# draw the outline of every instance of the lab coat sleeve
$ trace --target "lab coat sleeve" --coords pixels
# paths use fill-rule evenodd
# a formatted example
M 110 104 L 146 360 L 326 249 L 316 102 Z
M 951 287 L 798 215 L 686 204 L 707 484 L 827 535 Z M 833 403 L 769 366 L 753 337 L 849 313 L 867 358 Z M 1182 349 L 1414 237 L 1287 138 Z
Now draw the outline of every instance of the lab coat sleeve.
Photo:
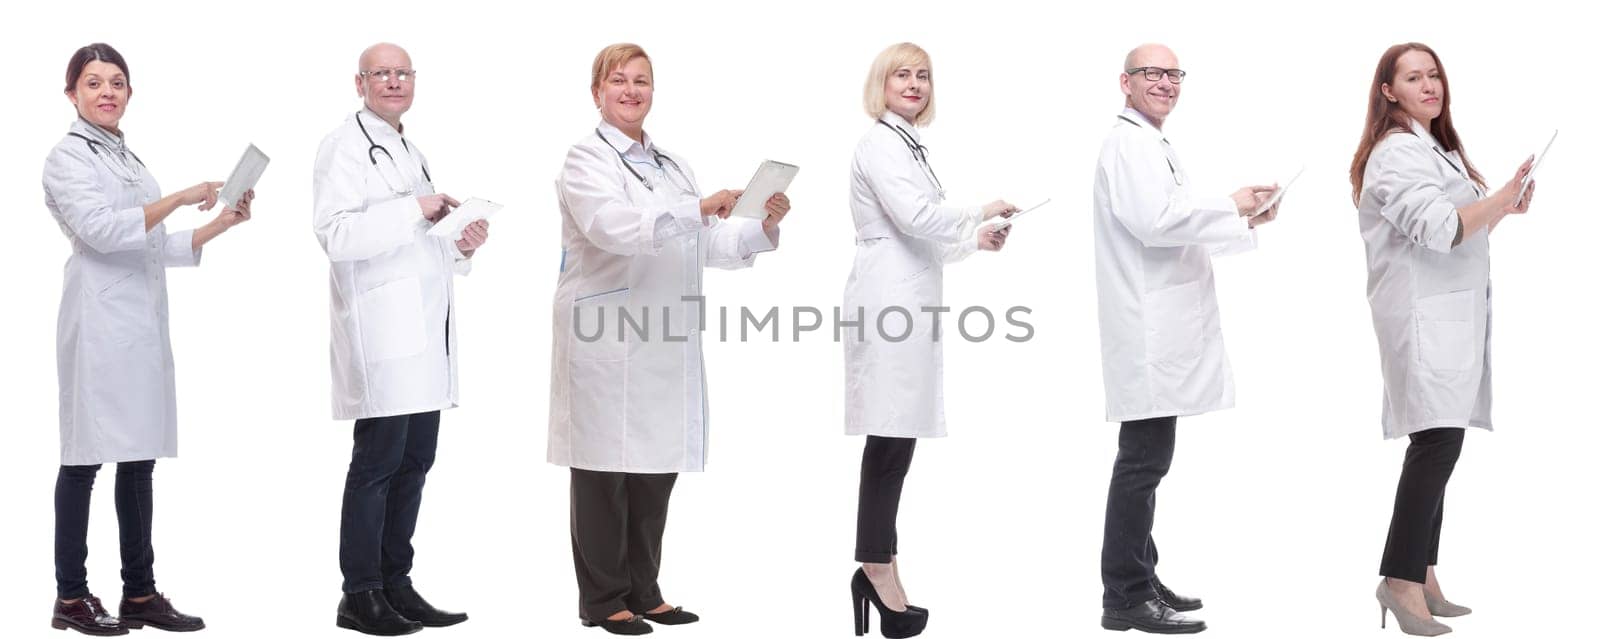
M 979 246 L 978 239 L 974 236 L 960 242 L 954 243 L 950 243 L 943 245 L 943 262 L 947 264 L 957 262 L 965 259 L 979 250 Z
M 318 151 L 313 178 L 314 232 L 332 262 L 355 261 L 369 259 L 410 244 L 416 239 L 416 231 L 429 226 L 416 197 L 403 197 L 368 206 L 366 200 L 365 174 L 370 164 L 367 157 L 346 144 L 335 134 L 325 139 Z
M 950 207 L 937 205 L 930 196 L 924 184 L 926 180 L 915 161 L 891 146 L 870 140 L 860 148 L 864 179 L 893 224 L 904 234 L 943 243 L 958 243 L 972 237 L 982 219 L 982 207 Z
M 558 194 L 570 213 L 577 228 L 591 243 L 605 251 L 621 255 L 656 255 L 668 239 L 701 231 L 703 226 L 698 199 L 687 195 L 679 202 L 664 206 L 636 206 L 627 201 L 623 173 L 619 174 L 613 157 L 602 155 L 599 149 L 580 144 L 571 148 L 557 184 Z
M 1395 134 L 1403 137 L 1380 147 L 1368 161 L 1377 165 L 1378 171 L 1363 197 L 1374 197 L 1381 205 L 1379 212 L 1398 232 L 1417 245 L 1437 252 L 1450 252 L 1459 223 L 1457 211 L 1446 195 L 1443 183 L 1437 172 L 1433 149 L 1429 145 L 1404 134 Z
M 770 233 L 765 230 L 761 221 L 741 218 L 720 219 L 712 218 L 707 232 L 707 266 L 725 269 L 738 269 L 753 266 L 756 254 L 777 249 L 780 231 L 775 227 Z
M 99 253 L 110 253 L 140 249 L 146 237 L 144 206 L 114 209 L 110 199 L 97 180 L 92 153 L 85 144 L 80 150 L 74 144 L 58 146 L 47 158 L 43 178 L 47 203 L 52 204 L 59 222 L 76 237 Z
M 1172 171 L 1160 141 L 1146 136 L 1127 135 L 1114 144 L 1102 158 L 1099 169 L 1105 173 L 1112 213 L 1134 237 L 1148 248 L 1202 245 L 1215 249 L 1249 241 L 1253 232 L 1230 197 L 1190 198 L 1185 188 L 1167 189 L 1167 181 L 1172 180 Z
M 193 228 L 175 233 L 165 235 L 163 241 L 163 253 L 164 267 L 193 267 L 199 264 L 201 257 L 202 249 L 193 247 Z
M 452 267 L 452 271 L 457 275 L 465 276 L 470 274 L 472 267 L 471 258 L 461 251 L 456 240 L 444 238 L 434 238 L 439 242 L 443 243 L 441 248 L 453 262 Z

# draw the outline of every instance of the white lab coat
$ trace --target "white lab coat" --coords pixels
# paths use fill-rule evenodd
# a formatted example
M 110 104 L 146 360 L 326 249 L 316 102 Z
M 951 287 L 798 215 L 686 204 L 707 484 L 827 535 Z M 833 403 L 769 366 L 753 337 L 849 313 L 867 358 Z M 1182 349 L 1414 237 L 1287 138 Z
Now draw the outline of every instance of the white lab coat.
M 657 148 L 647 134 L 642 145 L 603 121 L 598 128 L 605 141 L 592 131 L 572 146 L 555 184 L 562 218 L 562 261 L 554 298 L 550 414 L 547 457 L 550 463 L 593 471 L 659 473 L 703 471 L 706 461 L 708 414 L 700 321 L 702 303 L 681 298 L 703 296 L 702 271 L 705 266 L 734 269 L 752 266 L 756 253 L 776 247 L 756 220 L 701 218 L 695 176 L 682 156 Z M 623 311 L 636 322 L 648 315 L 645 340 L 618 316 Z M 630 173 L 616 151 L 626 153 L 629 164 L 656 188 L 652 192 Z M 660 166 L 650 151 L 660 151 L 673 161 Z
M 402 140 L 401 134 L 371 111 L 363 110 L 359 115 L 373 141 L 393 155 L 393 165 L 380 150 L 369 157 L 369 146 L 353 115 L 321 141 L 316 160 L 313 187 L 313 228 L 330 261 L 332 402 L 333 418 L 340 420 L 401 415 L 452 408 L 457 405 L 457 326 L 453 301 L 453 273 L 467 274 L 471 265 L 452 240 L 427 236 L 431 223 L 425 219 L 416 197 L 435 193 L 431 182 L 424 177 L 426 161 L 416 145 Z
M 1379 348 L 1384 383 L 1383 428 L 1385 438 L 1397 438 L 1430 428 L 1471 426 L 1490 430 L 1491 376 L 1489 349 L 1491 311 L 1488 232 L 1484 230 L 1451 247 L 1459 225 L 1457 209 L 1482 199 L 1484 192 L 1464 173 L 1464 164 L 1456 151 L 1445 153 L 1426 129 L 1414 123 L 1411 132 L 1392 132 L 1375 146 L 1365 170 L 1358 208 L 1361 234 L 1365 243 L 1368 269 L 1368 297 Z
M 941 437 L 945 435 L 942 363 L 943 340 L 955 331 L 953 315 L 941 314 L 936 341 L 934 314 L 921 309 L 942 306 L 943 264 L 963 259 L 978 250 L 976 232 L 982 220 L 982 207 L 944 207 L 943 196 L 929 170 L 922 165 L 898 133 L 874 121 L 857 145 L 852 165 L 851 209 L 856 229 L 856 256 L 845 290 L 841 316 L 845 322 L 861 322 L 860 328 L 843 324 L 846 374 L 846 434 L 894 437 Z M 901 129 L 920 144 L 920 132 L 901 117 L 889 111 L 882 120 Z M 905 308 L 906 313 L 882 311 L 891 307 Z M 907 333 L 907 312 L 912 326 Z
M 177 455 L 176 406 L 173 361 L 170 343 L 165 268 L 198 265 L 201 252 L 192 248 L 192 230 L 168 234 L 161 223 L 146 232 L 143 206 L 161 198 L 157 180 L 127 148 L 124 140 L 79 118 L 68 131 L 97 141 L 98 155 L 85 140 L 68 134 L 48 154 L 43 174 L 46 205 L 70 242 L 73 252 L 66 260 L 57 334 L 61 465 L 89 465 L 170 457 Z
M 1222 336 L 1210 256 L 1254 248 L 1254 233 L 1229 196 L 1203 197 L 1192 195 L 1182 164 L 1161 131 L 1131 107 L 1118 118 L 1101 149 L 1094 186 L 1094 226 L 1098 304 L 1107 421 L 1122 422 L 1158 417 L 1195 415 L 1234 406 L 1234 384 Z

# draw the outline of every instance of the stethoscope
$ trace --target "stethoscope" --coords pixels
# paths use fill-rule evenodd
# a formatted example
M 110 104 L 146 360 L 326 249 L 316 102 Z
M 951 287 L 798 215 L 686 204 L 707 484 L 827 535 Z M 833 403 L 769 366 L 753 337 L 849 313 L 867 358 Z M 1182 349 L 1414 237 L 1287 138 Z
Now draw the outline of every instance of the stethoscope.
M 1171 159 L 1164 154 L 1168 166 L 1176 185 L 1181 186 L 1183 183 L 1181 177 Z M 1118 118 L 1142 128 L 1144 126 L 1133 120 L 1120 114 Z M 1171 146 L 1164 137 L 1162 141 L 1164 145 Z
M 690 186 L 678 184 L 671 179 L 670 174 L 666 170 L 666 165 L 671 164 L 673 170 L 683 177 L 685 183 L 689 182 L 687 176 L 677 162 L 653 147 L 650 152 L 655 160 L 657 167 L 661 169 L 667 180 L 686 194 L 695 195 L 695 190 Z M 622 162 L 624 167 L 651 192 L 655 192 L 655 185 L 632 166 L 632 162 L 619 150 L 596 128 L 594 133 L 614 151 Z
M 396 188 L 386 175 L 378 168 L 376 153 L 381 152 L 387 157 L 397 176 L 400 174 L 398 164 L 389 151 L 383 146 L 376 143 L 370 135 L 362 122 L 361 113 L 357 111 L 356 120 L 361 131 L 369 143 L 368 153 L 370 162 L 392 193 L 398 196 L 404 196 L 413 194 L 415 190 L 410 188 L 402 189 Z M 421 168 L 425 181 L 431 184 L 431 177 L 425 163 L 421 163 Z M 403 136 L 401 138 L 402 144 L 409 154 L 409 145 Z
M 1436 144 L 1433 149 L 1441 158 L 1455 170 L 1457 174 L 1467 181 L 1477 196 L 1482 197 L 1482 192 L 1480 188 L 1461 167 L 1456 165 Z
M 907 132 L 901 128 L 879 119 L 878 123 L 894 131 L 902 140 L 925 173 L 937 190 L 940 200 L 944 199 L 946 192 L 927 159 L 928 148 L 919 143 Z
M 128 184 L 138 184 L 142 179 L 142 172 L 134 169 L 120 153 L 112 153 L 110 148 L 103 143 L 81 134 L 70 131 L 69 135 L 84 140 L 89 149 L 106 164 L 113 174 Z M 145 166 L 141 159 L 130 150 L 124 149 L 122 150 L 142 167 Z M 115 157 L 117 162 L 110 161 L 109 157 Z M 105 149 L 107 153 L 102 154 L 100 149 Z

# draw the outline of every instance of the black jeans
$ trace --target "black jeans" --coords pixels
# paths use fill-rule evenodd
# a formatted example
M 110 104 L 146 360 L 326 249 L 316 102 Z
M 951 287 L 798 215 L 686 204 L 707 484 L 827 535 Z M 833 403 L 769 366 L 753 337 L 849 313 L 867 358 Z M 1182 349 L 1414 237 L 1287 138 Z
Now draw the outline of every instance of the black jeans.
M 438 411 L 357 420 L 354 427 L 352 457 L 345 484 L 341 516 L 339 554 L 344 593 L 352 593 L 410 584 L 409 572 L 412 567 L 414 554 L 411 539 L 416 527 L 426 475 L 434 462 L 438 438 L 440 415 Z
M 1125 609 L 1155 598 L 1156 566 L 1158 559 L 1155 543 L 1151 535 L 1156 501 L 1156 489 L 1170 468 L 1175 445 L 1176 417 L 1160 417 L 1122 423 L 1119 435 L 1119 447 L 1108 492 L 1101 563 L 1103 588 L 1103 607 L 1110 609 Z
M 152 479 L 154 460 L 120 462 L 117 467 L 114 495 L 119 531 L 124 599 L 141 597 L 156 593 L 153 573 L 152 518 Z M 92 489 L 100 465 L 60 466 L 55 488 L 55 565 L 58 598 L 77 599 L 89 595 L 86 569 L 88 524 Z
M 1380 575 L 1425 584 L 1427 566 L 1437 564 L 1445 488 L 1459 457 L 1464 440 L 1465 428 L 1435 428 L 1411 434 L 1396 492 L 1394 509 L 1380 569 Z
M 889 563 L 897 552 L 897 534 L 896 523 L 899 503 L 905 478 L 908 472 L 917 440 L 913 438 L 882 437 L 868 435 L 864 446 L 859 487 L 855 561 L 865 563 Z
M 572 468 L 570 516 L 572 550 L 579 591 L 579 617 L 597 622 L 624 610 L 641 614 L 664 604 L 658 582 L 663 538 L 670 496 L 677 477 L 677 473 L 645 474 L 592 471 Z

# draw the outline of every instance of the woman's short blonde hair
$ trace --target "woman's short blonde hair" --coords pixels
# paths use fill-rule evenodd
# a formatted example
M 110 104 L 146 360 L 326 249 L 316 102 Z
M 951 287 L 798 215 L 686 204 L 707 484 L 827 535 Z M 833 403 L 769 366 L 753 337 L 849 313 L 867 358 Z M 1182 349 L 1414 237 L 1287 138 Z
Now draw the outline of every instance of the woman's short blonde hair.
M 631 43 L 617 43 L 604 48 L 595 57 L 592 68 L 591 92 L 596 91 L 604 78 L 612 71 L 620 68 L 635 58 L 643 58 L 650 63 L 650 57 L 639 45 Z M 653 78 L 653 62 L 652 67 Z
M 889 46 L 876 57 L 870 69 L 864 85 L 864 108 L 868 115 L 874 119 L 881 118 L 888 109 L 885 99 L 885 86 L 890 74 L 904 67 L 926 66 L 929 71 L 929 85 L 925 106 L 912 123 L 916 126 L 926 126 L 933 121 L 935 113 L 935 94 L 933 87 L 931 60 L 926 51 L 914 43 L 904 42 Z

